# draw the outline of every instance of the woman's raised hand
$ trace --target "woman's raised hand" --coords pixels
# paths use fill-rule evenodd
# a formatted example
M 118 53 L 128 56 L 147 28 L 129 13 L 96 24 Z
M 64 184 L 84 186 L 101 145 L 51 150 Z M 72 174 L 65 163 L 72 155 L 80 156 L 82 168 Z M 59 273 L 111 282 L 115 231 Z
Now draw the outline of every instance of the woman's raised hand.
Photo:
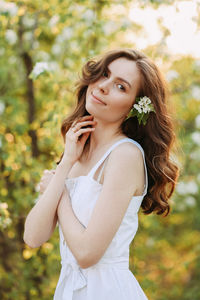
M 41 179 L 38 185 L 39 187 L 40 194 L 42 194 L 46 189 L 48 185 L 55 173 L 55 170 L 44 170 L 43 175 L 41 178 Z
M 74 121 L 71 126 L 67 132 L 65 136 L 65 147 L 64 154 L 62 158 L 62 161 L 67 161 L 73 164 L 79 159 L 83 151 L 84 146 L 87 139 L 90 133 L 95 130 L 95 127 L 90 127 L 82 128 L 85 126 L 89 126 L 87 125 L 93 126 L 97 124 L 97 122 L 93 120 L 93 116 L 89 115 L 88 115 L 81 117 L 77 120 Z

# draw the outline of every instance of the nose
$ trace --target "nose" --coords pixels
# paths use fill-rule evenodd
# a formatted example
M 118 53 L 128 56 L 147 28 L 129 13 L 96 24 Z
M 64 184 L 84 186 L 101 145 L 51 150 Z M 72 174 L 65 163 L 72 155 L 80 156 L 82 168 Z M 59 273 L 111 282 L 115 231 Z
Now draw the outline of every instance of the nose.
M 109 84 L 108 80 L 103 80 L 105 81 L 102 81 L 98 83 L 98 87 L 101 93 L 102 92 L 103 94 L 107 94 L 109 90 Z

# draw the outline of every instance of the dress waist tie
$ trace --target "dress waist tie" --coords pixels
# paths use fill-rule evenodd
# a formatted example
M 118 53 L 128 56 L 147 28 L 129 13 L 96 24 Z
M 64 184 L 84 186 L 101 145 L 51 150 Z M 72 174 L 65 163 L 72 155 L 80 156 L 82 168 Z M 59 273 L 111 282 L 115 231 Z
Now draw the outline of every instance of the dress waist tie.
M 53 300 L 72 300 L 73 298 L 73 292 L 82 288 L 86 286 L 87 284 L 87 279 L 85 275 L 83 273 L 81 268 L 77 263 L 76 261 L 71 259 L 72 258 L 68 258 L 65 260 L 61 260 L 61 264 L 62 266 L 60 275 L 58 283 L 55 292 Z M 105 259 L 102 259 L 96 264 L 88 268 L 89 269 L 100 267 L 115 267 L 121 269 L 129 269 L 129 261 L 127 258 L 107 259 L 103 258 Z

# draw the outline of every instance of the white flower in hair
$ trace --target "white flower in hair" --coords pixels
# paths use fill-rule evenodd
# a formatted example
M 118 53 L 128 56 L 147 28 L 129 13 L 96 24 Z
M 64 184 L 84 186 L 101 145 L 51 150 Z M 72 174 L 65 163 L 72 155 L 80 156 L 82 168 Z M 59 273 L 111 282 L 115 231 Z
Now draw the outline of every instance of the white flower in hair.
M 142 113 L 142 107 L 140 105 L 136 104 L 132 105 L 136 108 L 135 109 L 139 111 L 139 113 Z
M 151 101 L 148 97 L 144 96 L 143 99 L 146 104 L 150 104 L 151 102 Z
M 138 113 L 142 113 L 142 112 L 146 113 L 151 111 L 151 109 L 149 105 L 151 102 L 151 100 L 147 97 L 145 95 L 142 99 L 141 97 L 138 103 L 139 104 L 134 104 L 133 107 L 138 111 L 140 112 Z
M 155 111 L 153 104 L 152 104 L 150 99 L 146 96 L 138 98 L 136 98 L 136 102 L 138 99 L 138 102 L 133 105 L 133 107 L 130 112 L 128 116 L 128 118 L 130 117 L 137 116 L 140 125 L 141 120 L 145 126 L 148 117 L 148 113 L 152 111 L 156 112 Z
M 143 112 L 146 113 L 150 110 L 149 109 L 148 107 L 143 107 Z

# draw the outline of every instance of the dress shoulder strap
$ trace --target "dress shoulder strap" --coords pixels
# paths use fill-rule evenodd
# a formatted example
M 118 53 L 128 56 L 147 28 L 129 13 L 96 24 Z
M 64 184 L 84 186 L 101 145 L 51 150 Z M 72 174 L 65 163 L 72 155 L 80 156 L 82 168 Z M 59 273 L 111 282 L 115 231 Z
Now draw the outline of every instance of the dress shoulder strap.
M 143 195 L 145 195 L 147 191 L 148 183 L 147 167 L 146 166 L 144 150 L 143 149 L 139 143 L 132 139 L 127 137 L 128 138 L 124 138 L 114 143 L 105 153 L 101 158 L 95 165 L 91 170 L 88 175 L 89 177 L 93 177 L 95 173 L 99 167 L 104 161 L 115 147 L 116 147 L 120 144 L 126 142 L 130 142 L 136 145 L 141 151 L 143 156 L 145 169 L 145 173 L 146 181 L 144 187 L 145 185 L 145 189 Z M 98 177 L 98 179 L 100 178 L 103 170 L 103 168 L 102 168 Z
M 104 154 L 101 158 L 94 166 L 89 173 L 88 176 L 93 177 L 95 173 L 99 167 L 107 157 L 110 153 L 115 147 L 123 142 L 126 138 L 124 138 L 114 143 Z

